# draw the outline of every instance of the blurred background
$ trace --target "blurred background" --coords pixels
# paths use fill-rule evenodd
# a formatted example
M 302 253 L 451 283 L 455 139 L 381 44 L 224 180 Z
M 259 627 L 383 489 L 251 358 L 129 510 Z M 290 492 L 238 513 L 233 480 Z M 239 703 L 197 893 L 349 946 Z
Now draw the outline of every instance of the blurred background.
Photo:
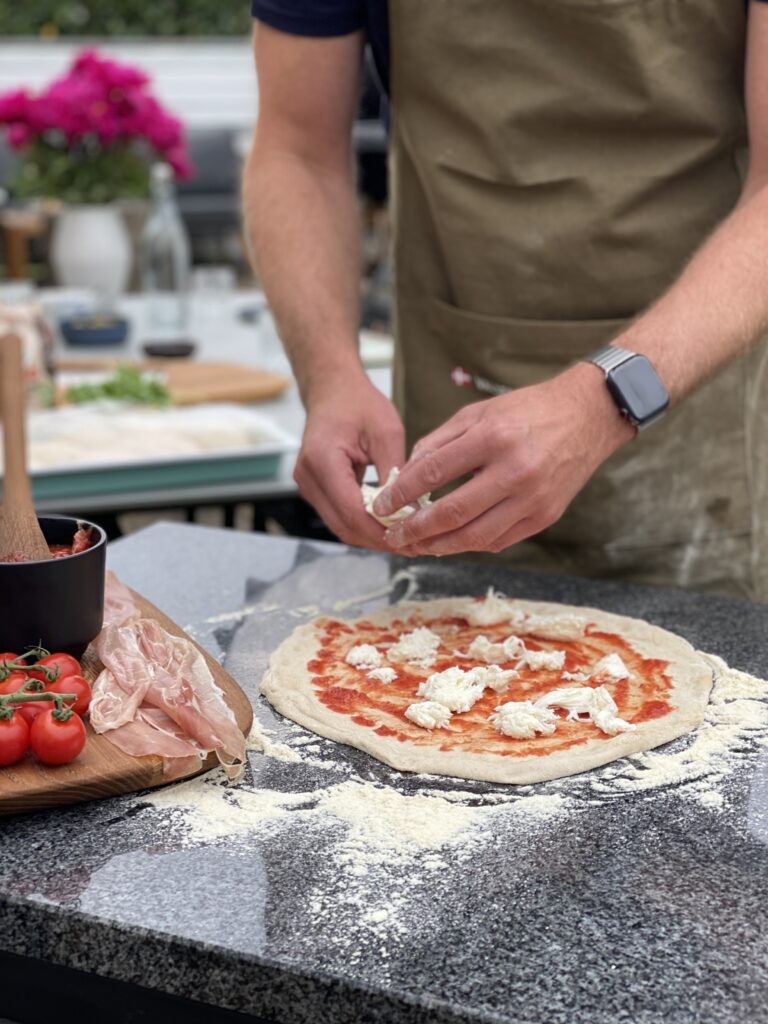
M 291 474 L 304 417 L 266 302 L 250 267 L 241 225 L 240 178 L 259 110 L 248 5 L 217 0 L 61 0 L 0 1 L 0 217 L 0 330 L 22 334 L 30 414 L 29 449 L 38 509 L 94 517 L 115 537 L 159 517 L 327 537 L 324 527 L 298 497 Z M 389 392 L 392 345 L 390 334 L 391 276 L 387 211 L 386 134 L 379 117 L 380 94 L 368 61 L 354 133 L 361 215 L 360 342 L 363 359 L 377 385 Z

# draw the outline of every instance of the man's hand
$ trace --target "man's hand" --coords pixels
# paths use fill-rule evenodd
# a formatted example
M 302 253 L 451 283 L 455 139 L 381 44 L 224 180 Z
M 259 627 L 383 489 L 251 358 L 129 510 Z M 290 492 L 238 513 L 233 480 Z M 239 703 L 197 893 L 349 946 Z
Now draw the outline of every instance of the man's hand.
M 364 509 L 359 486 L 367 466 L 375 465 L 380 480 L 385 480 L 393 467 L 402 465 L 405 455 L 403 426 L 393 405 L 369 380 L 363 371 L 358 375 L 320 390 L 312 389 L 302 446 L 293 476 L 303 495 L 317 511 L 329 528 L 345 543 L 385 550 L 384 530 Z
M 384 537 L 390 548 L 407 555 L 442 555 L 470 551 L 499 551 L 538 532 L 556 521 L 599 465 L 623 443 L 634 436 L 634 429 L 619 413 L 607 391 L 602 372 L 595 366 L 579 363 L 548 382 L 467 406 L 416 445 L 412 457 L 396 481 L 375 502 L 375 512 L 384 515 L 469 473 L 471 478 L 451 493 L 388 530 Z

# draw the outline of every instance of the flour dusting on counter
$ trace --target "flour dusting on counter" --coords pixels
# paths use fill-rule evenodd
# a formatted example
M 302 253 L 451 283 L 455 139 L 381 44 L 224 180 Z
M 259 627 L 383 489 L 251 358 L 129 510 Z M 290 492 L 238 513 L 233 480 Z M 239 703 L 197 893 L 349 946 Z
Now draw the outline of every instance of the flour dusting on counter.
M 768 745 L 768 682 L 731 668 L 720 657 L 704 654 L 713 667 L 715 680 L 704 722 L 690 734 L 666 746 L 639 754 L 611 765 L 591 780 L 592 790 L 608 797 L 674 789 L 679 795 L 714 810 L 722 809 L 725 800 L 716 787 L 757 749 Z
M 507 787 L 421 775 L 401 775 L 381 765 L 382 776 L 392 784 L 361 778 L 341 747 L 291 723 L 274 722 L 286 743 L 273 738 L 273 732 L 256 719 L 246 745 L 253 754 L 285 763 L 285 773 L 315 769 L 334 773 L 334 781 L 307 791 L 226 786 L 217 772 L 141 797 L 143 803 L 173 810 L 191 845 L 251 833 L 262 835 L 271 828 L 318 826 L 335 830 L 334 860 L 346 874 L 362 879 L 372 868 L 396 864 L 418 863 L 420 870 L 438 870 L 444 856 L 452 863 L 465 863 L 489 836 L 544 827 L 562 817 L 610 800 L 673 795 L 717 812 L 725 806 L 720 784 L 743 762 L 768 743 L 768 682 L 728 667 L 721 659 L 708 655 L 716 678 L 704 723 L 691 734 L 658 749 L 639 754 L 583 774 L 533 786 Z

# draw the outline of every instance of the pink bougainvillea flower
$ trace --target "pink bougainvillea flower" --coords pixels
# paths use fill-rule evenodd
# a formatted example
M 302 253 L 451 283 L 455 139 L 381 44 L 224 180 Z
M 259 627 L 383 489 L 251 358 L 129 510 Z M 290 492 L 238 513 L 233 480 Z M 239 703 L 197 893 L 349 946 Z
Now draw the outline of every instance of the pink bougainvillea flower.
M 26 90 L 21 89 L 12 91 L 0 97 L 0 123 L 7 124 L 17 121 L 24 121 L 27 116 L 30 103 L 30 97 Z
M 149 81 L 149 77 L 139 69 L 102 56 L 95 50 L 84 50 L 78 55 L 72 67 L 71 74 L 86 77 L 90 77 L 99 81 L 107 88 L 118 88 L 127 89 L 144 87 Z
M 8 127 L 7 133 L 9 142 L 12 147 L 17 150 L 22 150 L 33 138 L 34 134 L 27 126 L 20 123 L 14 123 Z
M 79 53 L 67 73 L 49 84 L 39 95 L 33 96 L 24 90 L 16 90 L 0 97 L 0 125 L 5 126 L 11 145 L 22 149 L 38 136 L 58 147 L 84 148 L 92 159 L 99 149 L 106 150 L 115 145 L 131 146 L 134 142 L 139 153 L 146 153 L 147 147 L 157 156 L 168 161 L 180 177 L 190 176 L 191 170 L 187 157 L 183 124 L 161 105 L 148 90 L 149 78 L 142 70 L 105 57 L 91 48 Z

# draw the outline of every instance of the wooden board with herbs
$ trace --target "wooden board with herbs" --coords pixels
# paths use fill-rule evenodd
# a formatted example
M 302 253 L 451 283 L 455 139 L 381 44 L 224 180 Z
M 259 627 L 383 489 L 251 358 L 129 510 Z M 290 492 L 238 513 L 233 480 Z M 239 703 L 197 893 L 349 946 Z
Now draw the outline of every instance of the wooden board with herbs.
M 289 377 L 253 367 L 224 362 L 193 361 L 170 359 L 153 359 L 129 364 L 134 369 L 140 371 L 153 371 L 159 373 L 173 405 L 182 406 L 212 402 L 257 403 L 275 398 L 284 392 L 291 382 Z M 70 360 L 59 361 L 56 370 L 70 372 L 113 371 L 126 363 L 113 360 L 97 359 Z M 66 390 L 57 388 L 58 401 L 66 402 Z

